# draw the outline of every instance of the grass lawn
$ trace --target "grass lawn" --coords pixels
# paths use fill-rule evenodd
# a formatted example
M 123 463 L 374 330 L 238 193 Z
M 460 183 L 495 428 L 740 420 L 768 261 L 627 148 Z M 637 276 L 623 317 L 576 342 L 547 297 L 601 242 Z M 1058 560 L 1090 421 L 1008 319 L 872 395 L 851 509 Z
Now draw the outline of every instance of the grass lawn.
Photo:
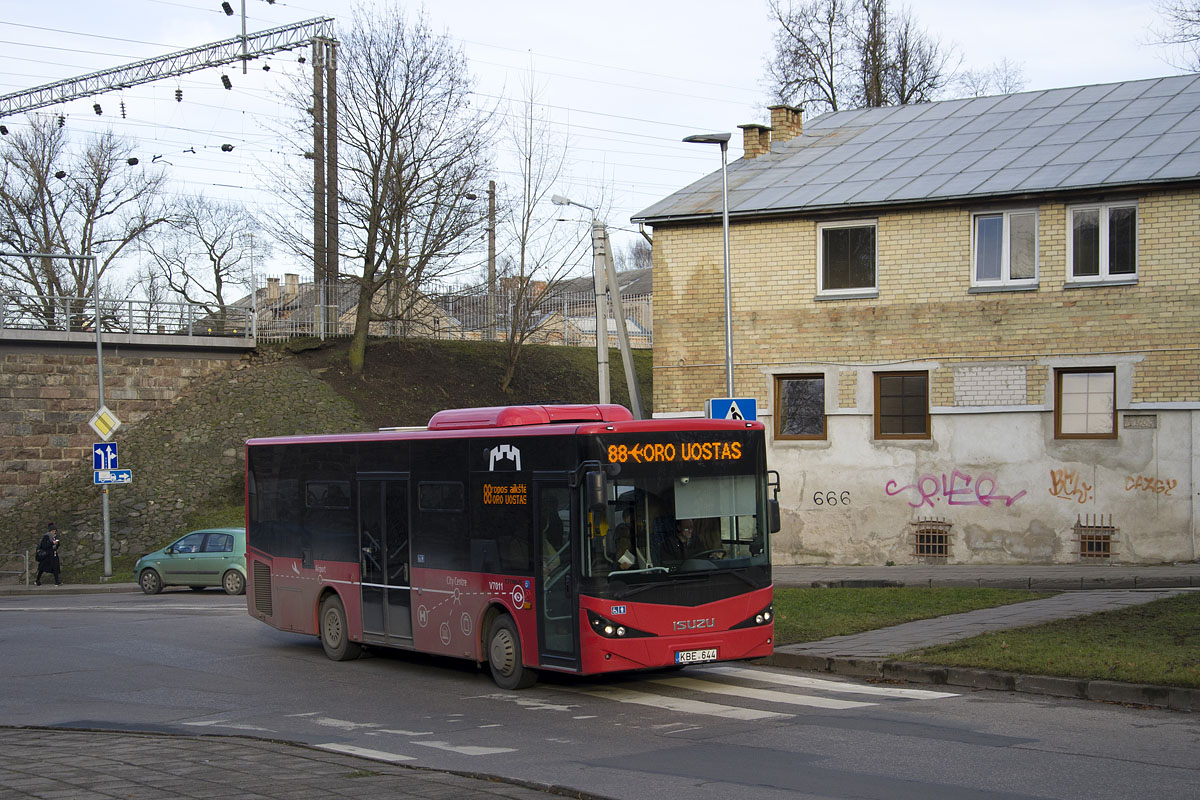
M 1143 605 L 1024 628 L 986 634 L 955 643 L 906 653 L 904 659 L 928 663 L 996 669 L 1013 672 L 1090 679 L 1103 679 L 1168 686 L 1200 688 L 1200 592 L 1189 592 Z
M 1017 590 L 981 588 L 929 588 L 907 587 L 853 588 L 810 588 L 776 587 L 774 597 L 776 642 L 780 644 L 815 641 L 833 636 L 857 633 L 917 620 L 1043 598 L 1054 594 Z

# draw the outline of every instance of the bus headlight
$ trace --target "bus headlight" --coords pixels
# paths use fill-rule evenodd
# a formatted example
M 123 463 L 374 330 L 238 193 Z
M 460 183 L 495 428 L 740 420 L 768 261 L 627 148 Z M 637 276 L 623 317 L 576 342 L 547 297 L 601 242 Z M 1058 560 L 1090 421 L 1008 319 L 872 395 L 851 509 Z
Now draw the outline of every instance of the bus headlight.
M 652 634 L 614 622 L 590 610 L 586 610 L 590 628 L 598 635 L 604 638 L 616 639 L 643 638 L 653 636 Z
M 773 611 L 773 603 L 753 616 L 735 625 L 731 626 L 731 630 L 765 626 L 771 624 L 774 618 Z

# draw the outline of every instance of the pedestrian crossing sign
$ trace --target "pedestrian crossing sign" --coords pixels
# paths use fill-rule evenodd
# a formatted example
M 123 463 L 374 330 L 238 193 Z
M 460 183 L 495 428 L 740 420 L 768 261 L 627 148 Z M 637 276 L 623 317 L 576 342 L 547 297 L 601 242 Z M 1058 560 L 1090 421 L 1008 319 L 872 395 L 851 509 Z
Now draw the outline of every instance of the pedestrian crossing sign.
M 757 419 L 756 398 L 713 398 L 707 401 L 707 416 L 712 419 L 743 420 L 752 421 Z

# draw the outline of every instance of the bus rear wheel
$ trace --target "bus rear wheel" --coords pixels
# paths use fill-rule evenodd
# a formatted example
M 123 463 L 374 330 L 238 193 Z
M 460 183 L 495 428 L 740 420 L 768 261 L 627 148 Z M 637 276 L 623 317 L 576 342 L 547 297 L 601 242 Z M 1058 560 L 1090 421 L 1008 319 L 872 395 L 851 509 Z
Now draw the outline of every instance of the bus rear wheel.
M 344 607 L 339 597 L 331 594 L 321 604 L 318 627 L 320 639 L 325 653 L 328 658 L 335 661 L 344 661 L 356 659 L 361 653 L 361 645 L 350 640 L 348 633 L 348 626 Z
M 507 615 L 502 615 L 495 618 L 490 627 L 488 638 L 488 661 L 493 680 L 501 689 L 512 690 L 528 688 L 536 682 L 537 672 L 524 666 L 519 636 L 513 619 Z

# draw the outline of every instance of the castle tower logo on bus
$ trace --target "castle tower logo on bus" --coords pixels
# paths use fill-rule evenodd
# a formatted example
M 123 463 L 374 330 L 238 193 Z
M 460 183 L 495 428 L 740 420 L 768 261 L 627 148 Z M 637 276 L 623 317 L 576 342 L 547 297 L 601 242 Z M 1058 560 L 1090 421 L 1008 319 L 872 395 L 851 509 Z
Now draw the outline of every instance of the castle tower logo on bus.
M 612 463 L 625 463 L 630 460 L 639 463 L 667 463 L 677 461 L 733 461 L 742 459 L 742 443 L 735 442 L 685 442 L 678 445 L 674 443 L 641 443 L 633 445 L 617 444 L 610 445 L 607 449 L 608 461 Z

